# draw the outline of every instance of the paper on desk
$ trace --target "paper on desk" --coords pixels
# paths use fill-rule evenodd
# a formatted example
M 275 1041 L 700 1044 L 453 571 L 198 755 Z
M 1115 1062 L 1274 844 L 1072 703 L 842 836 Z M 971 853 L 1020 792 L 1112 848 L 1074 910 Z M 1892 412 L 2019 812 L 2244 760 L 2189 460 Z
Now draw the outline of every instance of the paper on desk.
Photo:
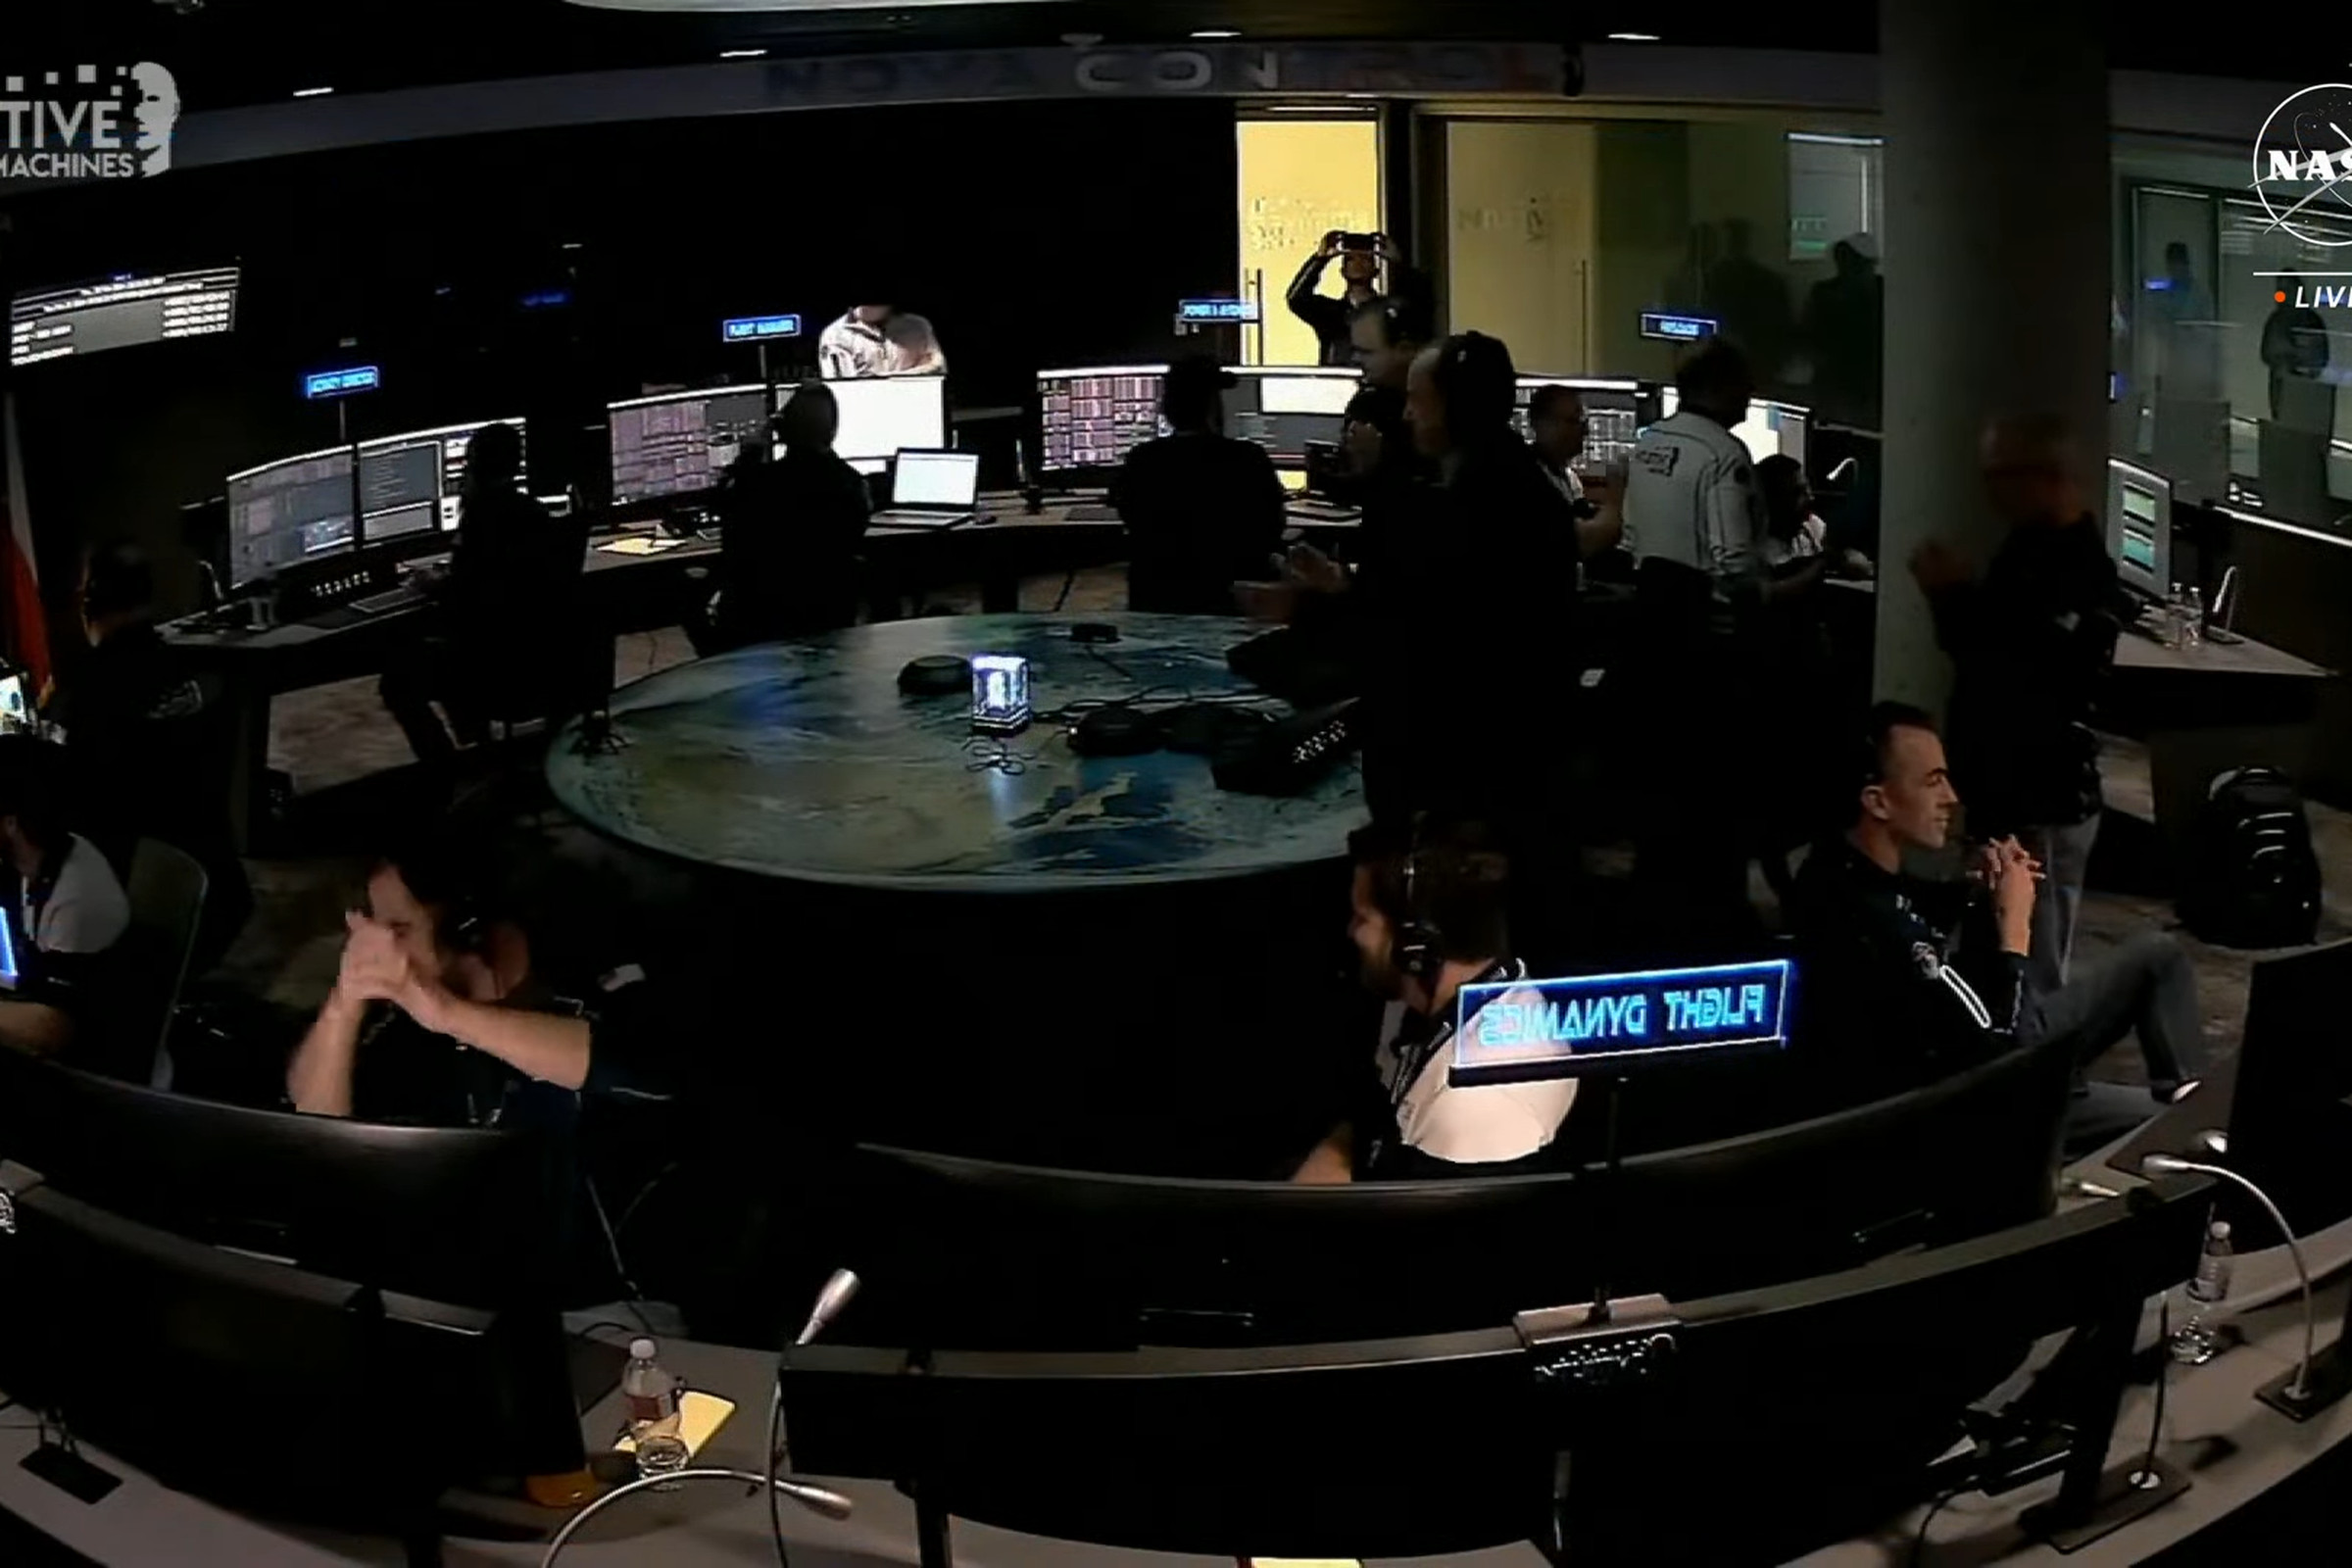
M 633 557 L 653 556 L 682 547 L 691 541 L 649 535 L 639 535 L 613 540 L 597 547 L 601 552 Z

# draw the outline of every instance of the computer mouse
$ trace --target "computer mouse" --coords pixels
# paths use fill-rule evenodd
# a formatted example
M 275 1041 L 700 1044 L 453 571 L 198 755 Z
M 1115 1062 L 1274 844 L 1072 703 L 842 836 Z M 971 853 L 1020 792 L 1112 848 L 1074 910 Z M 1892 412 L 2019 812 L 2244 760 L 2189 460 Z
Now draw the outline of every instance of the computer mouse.
M 1089 713 L 1078 723 L 1070 738 L 1071 749 L 1083 758 L 1115 758 L 1141 756 L 1160 750 L 1164 741 L 1160 721 L 1125 705 L 1113 705 Z
M 945 656 L 931 656 L 913 661 L 904 667 L 899 677 L 899 687 L 903 694 L 921 696 L 944 696 L 968 694 L 972 688 L 970 663 L 959 658 Z

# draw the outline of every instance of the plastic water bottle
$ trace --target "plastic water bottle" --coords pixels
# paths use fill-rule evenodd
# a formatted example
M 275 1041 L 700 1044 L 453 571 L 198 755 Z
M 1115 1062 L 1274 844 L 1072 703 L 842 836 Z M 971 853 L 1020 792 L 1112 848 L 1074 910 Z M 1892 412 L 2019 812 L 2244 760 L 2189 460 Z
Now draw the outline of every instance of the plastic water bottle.
M 640 1474 L 650 1477 L 684 1469 L 690 1456 L 680 1433 L 679 1381 L 658 1363 L 658 1345 L 651 1338 L 639 1338 L 629 1345 L 630 1360 L 624 1372 L 621 1387 L 626 1404 Z
M 2181 607 L 2182 622 L 2182 645 L 2184 650 L 2193 652 L 2202 646 L 2204 640 L 2205 612 L 2201 589 L 2193 584 L 2185 589 Z
M 2187 1287 L 2189 1316 L 2173 1335 L 2170 1348 L 2174 1361 L 2186 1365 L 2201 1365 L 2211 1361 L 2220 1349 L 2220 1338 L 2212 1319 L 2213 1310 L 2228 1297 L 2233 1269 L 2233 1250 L 2229 1223 L 2213 1222 L 2196 1273 Z

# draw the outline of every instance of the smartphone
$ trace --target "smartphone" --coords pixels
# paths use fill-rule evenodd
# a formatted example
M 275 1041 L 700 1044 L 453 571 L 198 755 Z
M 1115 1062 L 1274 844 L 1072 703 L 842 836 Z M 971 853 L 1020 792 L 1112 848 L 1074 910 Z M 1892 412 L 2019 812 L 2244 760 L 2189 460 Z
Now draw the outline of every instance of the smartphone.
M 1341 236 L 1341 247 L 1343 251 L 1361 252 L 1376 252 L 1379 248 L 1379 236 L 1368 233 L 1343 232 Z

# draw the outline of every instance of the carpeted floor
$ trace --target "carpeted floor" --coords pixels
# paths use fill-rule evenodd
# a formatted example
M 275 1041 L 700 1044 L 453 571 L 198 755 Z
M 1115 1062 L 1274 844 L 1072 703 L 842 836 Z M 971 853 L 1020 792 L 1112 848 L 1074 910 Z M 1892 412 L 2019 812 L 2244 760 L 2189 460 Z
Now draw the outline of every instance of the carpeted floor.
M 380 841 L 381 820 L 406 808 L 400 781 L 413 772 L 405 741 L 376 699 L 372 680 L 359 680 L 283 696 L 274 704 L 271 765 L 292 777 L 297 793 L 292 848 L 251 863 L 258 904 L 254 919 L 206 989 L 239 991 L 299 1013 L 315 1007 L 331 984 L 340 948 L 341 914 L 356 894 L 368 850 Z M 2170 900 L 2095 886 L 2085 902 L 2078 952 L 2083 961 L 2149 927 L 2178 931 L 2196 962 L 2208 1042 L 2218 1053 L 2235 1049 L 2244 1015 L 2248 979 L 2261 955 L 2210 948 L 2180 930 Z M 2352 814 L 2314 804 L 2310 811 L 2329 888 L 2323 939 L 2352 937 Z M 615 652 L 616 680 L 624 685 L 692 659 L 692 648 L 675 629 L 619 638 Z M 2123 815 L 2153 816 L 2145 752 L 2130 742 L 2111 742 L 2106 766 L 2111 807 Z M 620 852 L 556 809 L 534 809 L 533 825 L 559 857 L 583 865 L 617 865 Z M 1083 572 L 1066 587 L 1067 609 L 1085 613 L 1123 607 L 1124 572 L 1111 568 Z M 1023 609 L 1049 611 L 1066 590 L 1057 575 L 1032 579 L 1023 586 Z M 2136 1048 L 2128 1042 L 2103 1064 L 2099 1075 L 2124 1083 L 2141 1079 Z M 977 589 L 934 593 L 928 609 L 960 613 L 979 610 Z

